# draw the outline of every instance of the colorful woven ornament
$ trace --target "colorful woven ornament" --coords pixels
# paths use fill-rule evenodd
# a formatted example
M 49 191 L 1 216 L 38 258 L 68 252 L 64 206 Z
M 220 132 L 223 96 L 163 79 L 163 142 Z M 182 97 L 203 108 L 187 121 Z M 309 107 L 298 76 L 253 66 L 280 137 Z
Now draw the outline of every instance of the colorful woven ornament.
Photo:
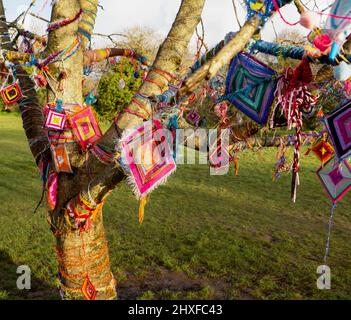
M 83 150 L 87 149 L 103 136 L 93 110 L 92 107 L 86 107 L 86 108 L 77 113 L 73 115 L 68 117 L 70 123 L 75 136 L 77 137 Z
M 245 53 L 239 53 L 231 62 L 226 81 L 226 90 L 225 95 L 218 101 L 228 100 L 241 111 L 258 123 L 262 125 L 266 124 L 271 106 L 273 102 L 276 85 L 274 78 L 276 74 L 275 71 L 249 55 Z
M 47 201 L 52 211 L 53 210 L 54 210 L 56 206 L 57 200 L 57 192 L 58 178 L 58 174 L 55 172 L 53 171 L 49 173 L 47 184 Z
M 330 160 L 334 155 L 334 150 L 330 143 L 326 141 L 322 140 L 314 146 L 313 147 L 311 151 L 314 153 L 321 162 L 322 166 Z
M 149 194 L 160 185 L 166 182 L 167 178 L 176 170 L 176 165 L 169 148 L 167 133 L 168 131 L 164 130 L 159 120 L 154 119 L 146 122 L 140 127 L 121 139 L 122 155 L 122 162 L 124 167 L 130 174 L 127 180 L 132 187 L 134 192 L 138 199 L 142 199 Z
M 1 90 L 1 95 L 7 107 L 14 104 L 22 98 L 23 96 L 21 89 L 18 83 L 16 82 L 6 87 Z
M 71 173 L 73 172 L 71 167 L 69 158 L 67 150 L 65 144 L 58 144 L 54 145 L 51 145 L 51 151 L 52 157 L 54 161 L 55 167 L 57 172 L 62 172 Z
M 50 109 L 49 109 L 46 120 L 45 126 L 50 129 L 61 131 L 64 130 L 67 117 L 66 116 L 64 113 L 57 112 Z
M 88 275 L 86 275 L 81 289 L 83 294 L 87 301 L 88 300 L 95 300 L 97 295 L 97 291 L 91 281 Z
M 215 174 L 222 174 L 227 172 L 229 168 L 230 161 L 229 146 L 229 134 L 226 138 L 226 134 L 229 132 L 226 130 L 221 130 L 220 135 L 217 136 L 217 131 L 210 132 L 210 140 L 209 140 L 211 144 L 209 150 L 209 162 L 210 166 L 214 171 Z
M 351 154 L 351 102 L 347 102 L 346 104 L 326 115 L 324 121 L 330 137 L 334 146 L 335 151 L 339 159 L 343 159 Z
M 345 160 L 339 164 L 338 162 L 332 159 L 323 167 L 318 170 L 317 174 L 329 197 L 335 205 L 347 192 L 351 190 L 351 167 L 349 163 Z
M 188 121 L 195 126 L 198 126 L 200 121 L 201 117 L 197 110 L 193 109 L 195 110 L 190 111 L 187 116 Z

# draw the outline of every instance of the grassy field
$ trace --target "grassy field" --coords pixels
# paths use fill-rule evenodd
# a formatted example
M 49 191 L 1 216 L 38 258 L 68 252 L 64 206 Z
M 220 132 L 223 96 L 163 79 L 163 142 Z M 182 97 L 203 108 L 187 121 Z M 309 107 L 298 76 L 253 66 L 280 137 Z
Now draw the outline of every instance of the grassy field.
M 210 176 L 207 166 L 179 166 L 177 173 L 162 187 L 152 194 L 152 200 L 146 211 L 144 224 L 139 227 L 137 212 L 138 204 L 125 183 L 113 192 L 105 208 L 104 217 L 110 248 L 112 269 L 119 283 L 118 288 L 120 299 L 213 299 L 347 299 L 351 297 L 351 218 L 350 195 L 346 196 L 337 208 L 331 243 L 331 255 L 329 261 L 332 273 L 332 289 L 321 291 L 316 288 L 317 268 L 323 261 L 326 233 L 326 225 L 329 215 L 330 203 L 315 174 L 319 162 L 313 157 L 303 157 L 298 201 L 294 206 L 290 202 L 290 176 L 286 175 L 278 183 L 271 182 L 271 172 L 275 159 L 275 150 L 247 151 L 241 155 L 240 177 L 234 177 L 232 169 L 228 176 Z M 41 195 L 41 184 L 23 134 L 19 116 L 0 116 L 0 299 L 60 299 L 54 285 L 57 269 L 53 250 L 54 240 L 47 225 L 43 208 L 33 215 L 33 211 Z M 32 289 L 27 291 L 16 290 L 16 269 L 18 265 L 29 265 L 32 271 Z

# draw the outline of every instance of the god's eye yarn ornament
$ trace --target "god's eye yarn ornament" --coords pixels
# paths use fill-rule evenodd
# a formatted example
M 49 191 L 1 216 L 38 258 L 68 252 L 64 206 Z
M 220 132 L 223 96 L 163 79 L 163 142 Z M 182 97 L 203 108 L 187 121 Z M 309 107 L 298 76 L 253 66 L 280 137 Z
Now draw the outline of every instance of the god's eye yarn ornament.
M 10 106 L 14 104 L 20 100 L 23 96 L 21 89 L 18 83 L 16 82 L 6 87 L 1 90 L 1 95 L 6 105 L 6 106 Z
M 329 142 L 322 140 L 314 146 L 313 147 L 311 151 L 314 153 L 321 162 L 322 166 L 330 160 L 334 155 L 334 150 L 332 146 L 331 146 Z
M 74 134 L 77 138 L 83 150 L 85 150 L 92 145 L 102 137 L 102 133 L 101 131 L 93 110 L 92 107 L 87 107 L 79 112 L 73 115 L 68 117 L 70 123 Z
M 337 109 L 326 115 L 324 121 L 330 137 L 334 146 L 335 151 L 339 159 L 343 159 L 351 155 L 351 102 L 349 101 L 344 105 Z
M 64 130 L 66 121 L 67 118 L 65 114 L 54 111 L 50 109 L 49 108 L 45 125 L 47 128 L 60 131 Z
M 85 279 L 82 286 L 82 292 L 86 300 L 95 300 L 97 295 L 97 291 L 91 281 L 88 275 L 85 278 Z
M 143 209 L 147 201 L 147 196 L 155 189 L 166 182 L 167 178 L 176 170 L 176 165 L 171 153 L 169 143 L 171 137 L 167 136 L 168 131 L 164 130 L 159 119 L 155 119 L 144 122 L 143 126 L 139 127 L 131 133 L 122 138 L 119 145 L 122 149 L 121 156 L 122 154 L 121 162 L 124 169 L 129 175 L 127 179 L 128 183 L 133 187 L 133 192 L 140 201 L 139 220 L 141 223 L 143 220 Z
M 274 70 L 265 65 L 249 55 L 245 53 L 239 53 L 231 62 L 226 81 L 226 90 L 225 95 L 218 101 L 228 100 L 237 108 L 253 120 L 262 125 L 265 125 L 268 119 L 269 111 L 274 99 L 274 93 L 276 86 L 276 82 L 273 78 L 276 74 Z
M 189 112 L 187 116 L 188 121 L 192 124 L 196 126 L 198 126 L 201 118 L 200 114 L 195 110 L 193 110 Z
M 317 174 L 329 197 L 334 204 L 338 202 L 347 192 L 351 190 L 351 167 L 349 163 L 345 160 L 339 164 L 338 162 L 332 159 L 323 167 L 318 170 Z
M 127 166 L 128 170 L 131 174 L 128 181 L 134 188 L 134 192 L 138 199 L 143 197 L 152 191 L 165 181 L 169 175 L 175 171 L 176 167 L 175 163 L 169 149 L 166 132 L 163 128 L 159 120 L 155 119 L 143 123 L 145 124 L 138 128 L 131 134 L 121 139 L 123 163 Z

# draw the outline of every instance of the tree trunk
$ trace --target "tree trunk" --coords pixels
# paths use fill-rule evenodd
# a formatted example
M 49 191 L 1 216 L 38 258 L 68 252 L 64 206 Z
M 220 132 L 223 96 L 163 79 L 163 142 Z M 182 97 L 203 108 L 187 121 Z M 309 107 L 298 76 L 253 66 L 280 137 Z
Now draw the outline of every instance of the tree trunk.
M 93 285 L 96 291 L 96 297 L 93 299 L 106 300 L 111 300 L 116 298 L 116 283 L 110 268 L 110 264 L 108 250 L 108 246 L 104 230 L 101 210 L 99 210 L 91 228 L 86 232 L 78 230 L 56 235 L 57 242 L 56 250 L 59 267 L 59 277 L 62 291 L 65 299 L 90 299 L 83 294 L 82 285 L 89 280 Z
M 85 229 L 75 227 L 68 216 L 67 207 L 80 193 L 81 184 L 90 181 L 90 174 L 86 168 L 86 155 L 81 153 L 78 143 L 69 144 L 68 151 L 72 167 L 75 173 L 75 177 L 60 173 L 57 193 L 58 207 L 53 212 L 49 212 L 49 218 L 57 243 L 57 253 L 59 268 L 59 277 L 64 298 L 73 299 L 116 299 L 115 281 L 110 268 L 108 248 L 104 230 L 102 215 L 102 206 L 98 206 L 90 219 L 85 220 Z M 51 83 L 51 90 L 48 101 L 53 102 L 57 99 L 62 99 L 64 104 L 75 104 L 82 105 L 83 101 L 82 92 L 83 54 L 87 41 L 81 37 L 82 42 L 77 51 L 65 61 L 60 61 L 50 66 L 50 71 L 55 79 L 60 79 L 60 74 L 65 73 L 66 77 L 63 91 L 60 91 L 56 83 Z M 63 50 L 76 41 L 78 36 L 77 32 L 79 20 L 66 26 L 53 31 L 49 34 L 48 46 L 46 51 L 47 55 Z M 61 0 L 53 6 L 51 22 L 74 17 L 80 10 L 82 1 Z M 89 280 L 92 284 L 90 297 L 83 293 L 83 286 Z M 91 1 L 89 9 L 93 11 L 97 9 L 97 1 Z M 95 207 L 89 201 L 85 200 L 90 206 Z M 94 287 L 97 291 L 94 297 Z

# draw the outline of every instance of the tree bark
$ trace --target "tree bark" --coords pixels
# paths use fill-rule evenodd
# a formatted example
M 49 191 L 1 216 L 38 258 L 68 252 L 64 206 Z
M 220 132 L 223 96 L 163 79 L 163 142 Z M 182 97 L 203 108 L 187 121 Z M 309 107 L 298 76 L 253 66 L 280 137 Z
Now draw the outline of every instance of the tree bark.
M 104 230 L 102 215 L 102 205 L 96 205 L 87 199 L 85 201 L 96 208 L 91 218 L 86 220 L 85 224 L 89 226 L 83 230 L 76 228 L 68 216 L 67 207 L 80 194 L 81 186 L 89 181 L 91 172 L 87 171 L 86 155 L 81 153 L 78 143 L 69 144 L 68 151 L 72 167 L 75 173 L 75 177 L 60 173 L 57 197 L 59 202 L 57 209 L 49 213 L 51 227 L 57 241 L 57 252 L 61 285 L 65 298 L 72 299 L 86 299 L 82 291 L 83 282 L 88 278 L 97 291 L 95 299 L 116 299 L 115 281 L 110 268 L 108 248 Z M 61 73 L 66 73 L 66 78 L 63 92 L 59 92 L 56 85 L 49 94 L 49 101 L 60 99 L 66 104 L 73 104 L 82 105 L 83 55 L 84 49 L 87 44 L 87 39 L 78 34 L 78 26 L 81 26 L 81 22 L 77 21 L 51 32 L 48 41 L 47 54 L 57 52 L 70 46 L 79 37 L 82 42 L 77 51 L 65 61 L 60 61 L 50 66 L 50 71 L 54 78 L 59 79 Z M 55 22 L 62 19 L 74 17 L 81 8 L 82 1 L 61 0 L 53 6 L 51 22 Z M 96 12 L 98 0 L 89 1 L 89 9 Z
M 82 292 L 82 285 L 88 277 L 97 292 L 96 299 L 101 300 L 111 300 L 116 299 L 116 282 L 110 268 L 110 264 L 108 250 L 108 246 L 104 230 L 102 218 L 102 212 L 99 208 L 92 222 L 92 226 L 86 233 L 78 230 L 65 232 L 62 233 L 62 229 L 53 227 L 53 231 L 56 236 L 57 241 L 56 250 L 59 268 L 59 272 L 60 286 L 65 299 L 86 299 Z

